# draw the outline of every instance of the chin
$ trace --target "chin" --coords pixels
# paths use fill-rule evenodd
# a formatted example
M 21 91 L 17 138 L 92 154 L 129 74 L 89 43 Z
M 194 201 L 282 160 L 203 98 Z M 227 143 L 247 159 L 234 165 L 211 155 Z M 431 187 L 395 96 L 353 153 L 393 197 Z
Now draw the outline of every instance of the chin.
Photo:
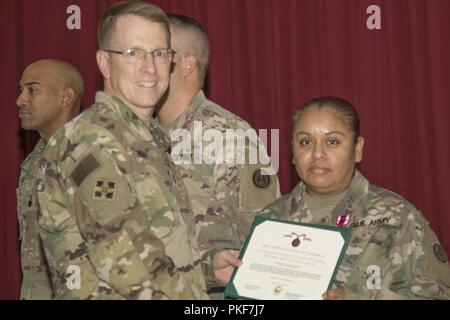
M 322 184 L 318 183 L 310 183 L 309 186 L 313 189 L 319 192 L 321 192 L 325 191 L 329 189 L 329 185 Z
M 24 130 L 34 130 L 34 127 L 32 125 L 28 125 L 24 123 L 21 123 L 21 128 Z
M 316 192 L 324 194 L 328 194 L 330 190 L 331 191 L 332 191 L 332 187 L 331 187 L 330 183 L 322 181 L 318 181 L 310 180 L 309 181 L 308 185 L 313 189 L 317 191 Z
M 318 176 L 316 175 L 308 175 L 307 178 L 308 178 L 307 180 L 311 182 L 311 184 L 317 185 L 319 186 L 326 185 L 330 184 L 327 182 L 329 181 L 328 178 L 323 175 Z
M 140 105 L 147 108 L 152 107 L 154 107 L 158 102 L 161 97 L 161 96 L 153 94 L 148 94 L 140 96 L 142 97 L 137 105 Z
M 148 109 L 154 108 L 157 103 L 157 100 L 150 100 L 152 101 L 147 101 L 141 105 L 141 108 Z

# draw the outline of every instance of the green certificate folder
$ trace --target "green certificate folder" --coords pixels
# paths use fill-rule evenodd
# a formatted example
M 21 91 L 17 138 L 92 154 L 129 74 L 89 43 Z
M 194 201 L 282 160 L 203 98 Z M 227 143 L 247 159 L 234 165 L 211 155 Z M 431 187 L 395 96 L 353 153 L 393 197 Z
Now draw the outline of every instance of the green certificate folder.
M 257 216 L 254 221 L 249 235 L 240 254 L 243 264 L 235 270 L 225 290 L 225 296 L 235 298 L 274 300 L 302 300 L 321 299 L 322 294 L 331 288 L 335 277 L 350 239 L 350 230 L 342 228 L 284 221 Z

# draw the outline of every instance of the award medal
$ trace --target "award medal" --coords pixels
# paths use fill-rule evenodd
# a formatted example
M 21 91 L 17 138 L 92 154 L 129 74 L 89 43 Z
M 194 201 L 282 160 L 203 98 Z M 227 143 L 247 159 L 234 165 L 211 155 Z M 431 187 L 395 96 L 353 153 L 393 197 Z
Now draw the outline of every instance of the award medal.
M 345 213 L 345 214 L 338 216 L 336 223 L 338 227 L 343 228 L 347 226 L 350 221 L 352 215 L 349 213 Z

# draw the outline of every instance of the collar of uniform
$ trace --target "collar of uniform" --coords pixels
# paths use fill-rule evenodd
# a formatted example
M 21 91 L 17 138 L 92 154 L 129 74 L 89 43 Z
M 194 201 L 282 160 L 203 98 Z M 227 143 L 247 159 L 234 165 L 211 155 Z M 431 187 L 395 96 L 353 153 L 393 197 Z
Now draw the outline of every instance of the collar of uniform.
M 164 152 L 171 152 L 171 142 L 169 138 L 157 120 L 152 118 L 149 125 L 149 130 L 157 144 L 161 149 Z
M 207 100 L 203 90 L 200 90 L 191 101 L 187 110 L 189 111 L 194 110 L 201 106 Z
M 340 215 L 347 214 L 352 214 L 352 220 L 359 218 L 365 215 L 365 209 L 367 208 L 369 187 L 369 181 L 356 169 L 350 185 L 344 197 L 336 206 L 332 211 L 331 215 L 333 220 Z M 300 209 L 309 211 L 306 206 L 304 199 L 304 192 L 306 192 L 306 185 L 300 181 L 291 193 L 290 200 L 292 211 L 290 214 L 293 215 Z
M 104 92 L 96 92 L 95 103 L 101 103 L 108 106 L 125 122 L 127 126 L 134 135 L 138 138 L 145 141 L 152 141 L 153 139 L 150 128 L 150 123 L 155 121 L 152 120 L 148 123 L 146 123 L 137 117 L 135 113 L 124 102 L 118 98 L 107 94 Z
M 45 140 L 41 138 L 37 143 L 35 147 L 31 153 L 30 153 L 24 161 L 21 166 L 21 169 L 27 172 L 30 172 L 32 167 L 33 166 L 37 166 L 39 161 L 36 160 L 40 159 L 46 146 L 46 144 Z
M 332 219 L 335 220 L 341 215 L 350 214 L 352 215 L 347 225 L 350 225 L 351 222 L 362 217 L 366 215 L 367 212 L 369 187 L 370 186 L 369 182 L 362 174 L 359 170 L 355 170 L 354 176 L 350 185 L 343 200 L 333 209 L 332 215 Z
M 188 119 L 193 120 L 193 116 L 196 112 L 199 107 L 203 105 L 203 103 L 207 100 L 203 90 L 200 90 L 192 99 L 185 111 L 177 117 L 178 118 L 171 123 L 167 125 L 163 128 L 166 133 L 167 131 L 167 133 L 176 128 L 179 128 L 179 123 L 184 123 L 182 124 L 189 122 Z

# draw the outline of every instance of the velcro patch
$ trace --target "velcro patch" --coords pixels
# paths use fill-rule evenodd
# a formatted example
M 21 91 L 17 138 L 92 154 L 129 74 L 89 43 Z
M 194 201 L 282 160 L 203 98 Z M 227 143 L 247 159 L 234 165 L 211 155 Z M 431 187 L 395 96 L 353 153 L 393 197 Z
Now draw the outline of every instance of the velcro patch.
M 89 154 L 78 164 L 71 174 L 70 177 L 73 183 L 79 187 L 81 186 L 88 176 L 101 166 L 101 163 L 91 154 Z

